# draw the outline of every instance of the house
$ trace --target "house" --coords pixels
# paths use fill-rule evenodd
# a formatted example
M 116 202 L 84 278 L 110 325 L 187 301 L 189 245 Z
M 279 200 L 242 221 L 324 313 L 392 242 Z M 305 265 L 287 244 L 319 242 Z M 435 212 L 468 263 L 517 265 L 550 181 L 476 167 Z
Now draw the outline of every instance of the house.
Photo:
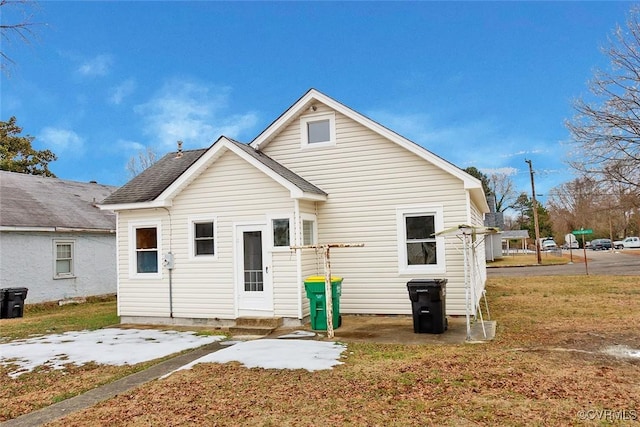
M 412 314 L 406 283 L 413 278 L 447 278 L 446 307 L 448 315 L 463 315 L 467 313 L 466 264 L 458 238 L 435 233 L 462 224 L 481 226 L 488 207 L 480 182 L 452 164 L 313 88 L 307 92 L 248 145 L 222 136 L 210 148 L 172 152 L 108 197 L 101 206 L 118 214 L 118 310 L 123 322 L 150 323 L 232 325 L 238 318 L 250 316 L 283 318 L 285 324 L 299 324 L 309 317 L 309 305 L 303 286 L 304 277 L 324 273 L 322 254 L 314 249 L 291 249 L 295 246 L 334 243 L 360 243 L 364 246 L 332 250 L 331 254 L 332 273 L 343 278 L 340 313 L 367 314 Z M 473 295 L 481 295 L 486 277 L 483 247 L 472 263 L 476 268 Z
M 0 288 L 24 287 L 29 289 L 25 303 L 34 303 L 116 293 L 116 216 L 111 212 L 98 209 L 96 203 L 103 200 L 114 191 L 115 187 L 93 183 L 84 183 L 4 171 L 0 171 Z

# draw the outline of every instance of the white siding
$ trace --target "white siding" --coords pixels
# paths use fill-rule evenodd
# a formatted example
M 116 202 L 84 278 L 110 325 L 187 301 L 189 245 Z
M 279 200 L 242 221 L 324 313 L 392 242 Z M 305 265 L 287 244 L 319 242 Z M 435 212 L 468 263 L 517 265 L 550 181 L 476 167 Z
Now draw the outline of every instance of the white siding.
M 142 219 L 162 219 L 163 252 L 171 251 L 174 255 L 175 267 L 172 273 L 173 315 L 177 318 L 200 319 L 234 319 L 236 315 L 236 297 L 234 261 L 233 229 L 234 223 L 248 221 L 266 224 L 269 213 L 290 212 L 293 217 L 294 202 L 290 197 L 289 191 L 228 150 L 175 198 L 171 208 L 131 212 L 121 212 L 119 218 L 120 274 L 120 314 L 128 316 L 154 316 L 167 317 L 169 313 L 169 286 L 168 273 L 165 269 L 161 280 L 128 279 L 128 221 Z M 274 316 L 298 317 L 298 296 L 295 255 L 285 252 L 272 252 L 274 293 Z M 203 215 L 212 216 L 216 218 L 217 232 L 217 258 L 213 260 L 194 260 L 189 257 L 189 218 Z M 271 236 L 265 236 L 265 244 L 269 244 Z
M 25 303 L 29 304 L 78 297 L 112 294 L 116 292 L 116 236 L 111 234 L 34 232 L 1 232 L 0 237 L 0 288 L 27 287 L 28 291 Z M 73 243 L 74 251 L 73 261 L 74 275 L 68 278 L 54 278 L 54 243 L 57 239 Z
M 337 144 L 331 147 L 301 150 L 299 120 L 294 120 L 263 149 L 265 153 L 330 194 L 327 202 L 317 202 L 319 243 L 365 243 L 364 247 L 331 250 L 332 274 L 344 277 L 340 311 L 347 313 L 411 314 L 411 307 L 405 283 L 413 278 L 447 278 L 447 314 L 465 314 L 463 258 L 453 239 L 447 239 L 446 260 L 447 273 L 438 277 L 400 275 L 398 267 L 396 208 L 414 205 L 442 205 L 444 213 L 444 228 L 452 227 L 469 222 L 469 208 L 463 182 L 341 114 L 336 113 Z M 317 272 L 314 255 L 308 254 L 303 258 L 303 272 Z M 317 112 L 326 111 L 321 105 Z

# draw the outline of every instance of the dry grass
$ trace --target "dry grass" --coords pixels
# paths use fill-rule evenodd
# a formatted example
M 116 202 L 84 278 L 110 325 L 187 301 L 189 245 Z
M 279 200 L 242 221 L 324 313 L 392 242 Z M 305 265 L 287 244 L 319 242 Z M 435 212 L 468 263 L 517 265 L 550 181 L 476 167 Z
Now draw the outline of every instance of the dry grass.
M 497 260 L 486 263 L 488 267 L 505 267 L 526 266 L 537 265 L 537 254 L 516 254 L 514 255 L 505 256 Z M 541 255 L 541 265 L 554 265 L 567 264 L 570 260 L 570 255 L 564 253 L 560 256 L 552 253 L 544 252 Z M 574 255 L 573 256 L 573 262 L 580 263 L 584 262 L 584 258 Z
M 560 277 L 496 278 L 489 281 L 488 292 L 493 318 L 498 320 L 497 339 L 491 343 L 479 345 L 408 346 L 350 342 L 343 365 L 331 370 L 319 372 L 249 369 L 233 364 L 204 364 L 157 381 L 52 424 L 56 426 L 241 425 L 269 426 L 362 425 L 398 426 L 421 425 L 584 425 L 584 410 L 591 419 L 586 424 L 602 425 L 624 416 L 627 422 L 640 416 L 640 360 L 618 359 L 603 355 L 598 351 L 607 345 L 626 344 L 638 349 L 640 341 L 640 277 Z

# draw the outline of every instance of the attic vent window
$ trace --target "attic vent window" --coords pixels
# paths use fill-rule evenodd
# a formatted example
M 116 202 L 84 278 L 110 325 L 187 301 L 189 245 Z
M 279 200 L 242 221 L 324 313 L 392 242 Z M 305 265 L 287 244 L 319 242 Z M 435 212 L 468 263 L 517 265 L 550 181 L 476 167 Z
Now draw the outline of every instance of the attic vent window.
M 301 135 L 302 148 L 312 148 L 335 145 L 335 113 L 323 113 L 321 114 L 315 114 L 304 116 L 300 119 Z

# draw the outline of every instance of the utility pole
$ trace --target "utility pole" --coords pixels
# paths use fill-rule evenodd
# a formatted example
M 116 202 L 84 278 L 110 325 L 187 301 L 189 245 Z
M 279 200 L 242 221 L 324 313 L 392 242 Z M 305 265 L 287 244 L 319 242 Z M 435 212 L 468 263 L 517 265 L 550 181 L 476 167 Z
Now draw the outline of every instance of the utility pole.
M 535 243 L 537 259 L 537 262 L 540 266 L 541 262 L 540 237 L 538 214 L 536 196 L 534 181 L 534 173 L 531 160 L 525 160 L 526 163 L 528 163 L 530 172 L 532 191 L 532 206 L 534 219 L 535 239 Z

